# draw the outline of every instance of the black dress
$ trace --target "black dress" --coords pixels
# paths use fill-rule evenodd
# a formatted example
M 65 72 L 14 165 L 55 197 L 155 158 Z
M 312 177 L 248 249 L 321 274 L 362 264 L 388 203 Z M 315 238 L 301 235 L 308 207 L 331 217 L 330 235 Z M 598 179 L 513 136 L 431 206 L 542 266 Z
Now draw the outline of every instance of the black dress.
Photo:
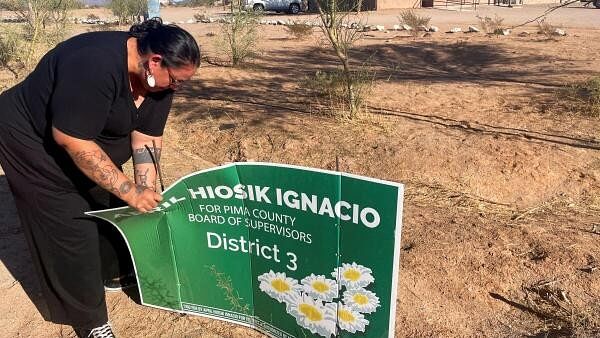
M 115 206 L 110 200 L 110 194 L 99 187 L 79 170 L 65 151 L 54 142 L 51 131 L 52 126 L 73 137 L 95 141 L 119 167 L 131 157 L 131 132 L 135 130 L 151 136 L 162 135 L 172 100 L 172 90 L 147 96 L 139 109 L 134 104 L 128 79 L 126 42 L 129 37 L 126 32 L 94 32 L 76 36 L 60 44 L 44 56 L 36 68 L 24 81 L 0 95 L 0 161 L 14 196 L 19 215 L 49 311 L 52 322 L 84 328 L 93 328 L 108 322 L 102 279 L 114 277 L 132 267 L 115 259 L 123 248 L 120 236 L 106 240 L 102 233 L 114 231 L 110 225 L 98 226 L 98 220 L 85 216 L 84 211 Z

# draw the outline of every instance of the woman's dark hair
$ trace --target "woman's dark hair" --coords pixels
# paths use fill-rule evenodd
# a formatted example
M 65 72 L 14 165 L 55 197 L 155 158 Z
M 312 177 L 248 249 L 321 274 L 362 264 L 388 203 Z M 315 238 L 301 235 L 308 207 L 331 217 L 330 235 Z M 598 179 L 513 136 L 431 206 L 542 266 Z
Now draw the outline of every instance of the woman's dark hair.
M 175 25 L 169 24 L 163 24 L 161 19 L 156 17 L 134 25 L 130 28 L 129 33 L 130 36 L 137 38 L 137 46 L 138 52 L 142 55 L 153 54 L 160 54 L 163 58 L 162 64 L 167 67 L 178 67 L 191 64 L 197 67 L 200 65 L 200 50 L 195 40 L 190 33 Z

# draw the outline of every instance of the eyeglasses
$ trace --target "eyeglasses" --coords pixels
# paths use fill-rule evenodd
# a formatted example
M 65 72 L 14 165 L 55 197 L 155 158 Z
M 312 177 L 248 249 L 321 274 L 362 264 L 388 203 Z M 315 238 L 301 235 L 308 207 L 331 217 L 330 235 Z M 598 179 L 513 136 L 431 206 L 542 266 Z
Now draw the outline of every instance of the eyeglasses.
M 184 82 L 184 80 L 178 80 L 174 78 L 169 68 L 167 68 L 167 70 L 169 77 L 169 86 L 172 87 L 177 87 L 181 86 Z

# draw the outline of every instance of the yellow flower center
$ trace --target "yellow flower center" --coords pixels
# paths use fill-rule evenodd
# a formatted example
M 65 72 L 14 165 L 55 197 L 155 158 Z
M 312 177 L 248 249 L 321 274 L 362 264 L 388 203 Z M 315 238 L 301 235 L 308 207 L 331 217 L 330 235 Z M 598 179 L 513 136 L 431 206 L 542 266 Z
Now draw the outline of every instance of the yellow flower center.
M 310 320 L 314 322 L 317 322 L 323 320 L 323 316 L 321 312 L 315 307 L 309 304 L 304 303 L 299 305 L 299 311 L 303 314 Z
M 278 278 L 271 281 L 271 284 L 274 289 L 281 293 L 286 292 L 290 290 L 290 288 L 289 284 L 285 281 L 281 279 Z
M 369 301 L 368 297 L 363 294 L 355 294 L 353 297 L 354 302 L 359 305 L 365 305 L 369 303 Z
M 329 291 L 330 289 L 328 284 L 321 281 L 316 281 L 312 283 L 313 290 L 314 289 L 319 292 L 322 293 Z
M 344 309 L 342 309 L 338 311 L 338 316 L 340 320 L 344 322 L 348 322 L 353 323 L 356 319 L 353 314 L 349 311 Z
M 361 272 L 355 269 L 349 269 L 344 272 L 344 278 L 351 281 L 358 281 L 361 276 Z

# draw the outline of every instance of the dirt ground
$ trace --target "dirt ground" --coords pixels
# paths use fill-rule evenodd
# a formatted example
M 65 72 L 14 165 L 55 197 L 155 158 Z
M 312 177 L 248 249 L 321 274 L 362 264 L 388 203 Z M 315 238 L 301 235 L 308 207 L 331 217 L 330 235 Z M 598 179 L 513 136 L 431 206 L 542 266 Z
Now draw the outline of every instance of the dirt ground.
M 303 81 L 318 70 L 333 70 L 336 58 L 325 48 L 319 31 L 306 41 L 290 39 L 282 26 L 261 26 L 260 52 L 248 68 L 244 70 L 204 63 L 193 80 L 178 93 L 166 131 L 162 166 L 168 183 L 192 171 L 231 161 L 265 161 L 334 169 L 337 155 L 342 171 L 405 183 L 406 189 L 395 333 L 397 337 L 523 337 L 600 336 L 600 125 L 600 118 L 559 111 L 557 91 L 564 85 L 600 75 L 600 22 L 591 29 L 588 20 L 577 26 L 577 15 L 570 9 L 560 16 L 569 23 L 568 36 L 550 41 L 536 34 L 519 37 L 518 32 L 535 32 L 535 26 L 520 27 L 510 36 L 436 33 L 428 37 L 412 38 L 401 32 L 369 32 L 353 52 L 357 64 L 367 61 L 376 69 L 375 87 L 369 99 L 370 112 L 353 121 L 321 115 Z M 45 322 L 39 312 L 44 311 L 5 177 L 0 177 L 0 297 L 0 337 L 74 337 L 70 328 Z M 107 294 L 111 321 L 120 337 L 263 337 L 260 333 L 243 327 L 203 318 L 176 314 L 140 306 L 122 292 Z M 214 46 L 220 30 L 216 24 L 183 24 L 198 40 L 210 60 L 223 59 Z M 185 20 L 192 16 L 178 8 L 163 12 L 168 20 Z M 439 26 L 465 25 L 440 19 Z M 371 12 L 371 23 L 379 17 Z

